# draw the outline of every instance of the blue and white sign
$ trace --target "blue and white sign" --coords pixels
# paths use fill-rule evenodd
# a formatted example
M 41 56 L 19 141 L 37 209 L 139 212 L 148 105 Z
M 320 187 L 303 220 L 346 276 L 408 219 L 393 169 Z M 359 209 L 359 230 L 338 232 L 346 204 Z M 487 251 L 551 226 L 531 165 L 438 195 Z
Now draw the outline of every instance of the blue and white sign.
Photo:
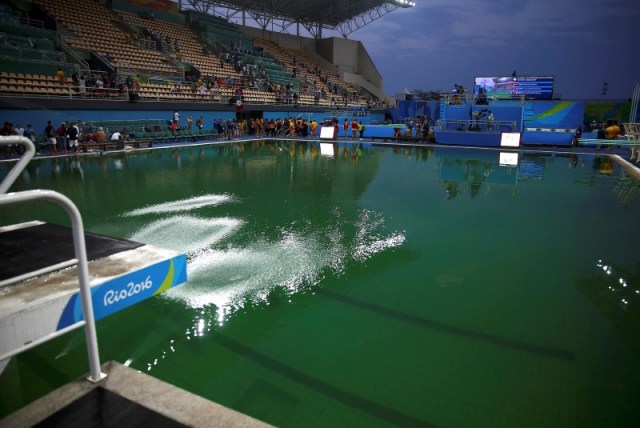
M 163 261 L 140 270 L 110 280 L 91 289 L 94 313 L 94 318 L 98 320 L 170 289 L 187 281 L 186 266 L 186 256 L 182 254 L 167 260 Z M 71 296 L 58 322 L 57 330 L 62 329 L 83 319 L 82 307 L 79 291 Z

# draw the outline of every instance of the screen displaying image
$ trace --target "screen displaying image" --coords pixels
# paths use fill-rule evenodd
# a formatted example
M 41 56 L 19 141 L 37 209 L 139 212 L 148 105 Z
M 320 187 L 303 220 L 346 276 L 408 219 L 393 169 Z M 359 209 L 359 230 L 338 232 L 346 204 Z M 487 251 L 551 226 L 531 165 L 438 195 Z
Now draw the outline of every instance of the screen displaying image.
M 519 98 L 524 95 L 527 99 L 550 100 L 553 96 L 553 90 L 554 76 L 499 76 L 492 77 L 475 77 L 474 93 L 478 96 L 485 96 L 489 99 L 510 99 Z

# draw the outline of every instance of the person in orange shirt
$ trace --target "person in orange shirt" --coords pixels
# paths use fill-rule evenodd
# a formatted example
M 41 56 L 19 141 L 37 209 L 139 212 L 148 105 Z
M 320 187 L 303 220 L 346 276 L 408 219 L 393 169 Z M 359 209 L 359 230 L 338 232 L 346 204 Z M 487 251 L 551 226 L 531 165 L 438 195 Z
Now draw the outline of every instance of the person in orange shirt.
M 312 120 L 312 122 L 310 124 L 311 133 L 312 137 L 315 137 L 318 126 L 317 122 L 314 120 Z

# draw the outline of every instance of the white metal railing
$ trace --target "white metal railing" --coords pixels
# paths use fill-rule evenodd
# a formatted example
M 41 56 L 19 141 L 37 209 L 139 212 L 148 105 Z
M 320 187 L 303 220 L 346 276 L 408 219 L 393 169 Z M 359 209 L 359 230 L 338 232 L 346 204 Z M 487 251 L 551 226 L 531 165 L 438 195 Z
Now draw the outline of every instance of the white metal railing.
M 100 369 L 100 364 L 92 300 L 89 282 L 88 264 L 83 223 L 79 210 L 69 198 L 55 191 L 38 189 L 19 192 L 6 193 L 35 153 L 35 147 L 32 141 L 25 137 L 11 136 L 9 137 L 0 137 L 0 146 L 23 145 L 26 149 L 22 157 L 10 171 L 0 184 L 0 206 L 8 205 L 37 200 L 44 200 L 56 203 L 65 209 L 71 220 L 75 258 L 62 263 L 5 280 L 1 285 L 7 285 L 64 267 L 77 265 L 80 293 L 84 319 L 70 326 L 52 333 L 0 355 L 0 361 L 11 357 L 77 328 L 84 327 L 90 368 L 89 381 L 96 382 L 107 376 Z
M 439 119 L 435 125 L 435 129 L 442 131 L 473 132 L 515 132 L 519 131 L 518 124 L 513 121 L 500 121 L 478 120 L 459 120 Z

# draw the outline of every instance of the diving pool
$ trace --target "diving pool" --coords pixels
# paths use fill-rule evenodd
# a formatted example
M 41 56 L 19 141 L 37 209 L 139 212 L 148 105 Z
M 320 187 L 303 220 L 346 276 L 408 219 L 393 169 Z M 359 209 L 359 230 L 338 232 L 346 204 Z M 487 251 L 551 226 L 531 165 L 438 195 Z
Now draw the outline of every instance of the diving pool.
M 446 426 L 450 427 L 627 426 L 640 424 L 640 227 L 640 184 L 605 156 L 523 152 L 501 156 L 499 151 L 430 147 L 384 147 L 367 144 L 335 144 L 333 156 L 323 156 L 318 142 L 253 141 L 230 144 L 171 148 L 130 153 L 33 160 L 11 191 L 46 187 L 66 194 L 79 206 L 87 231 L 130 239 L 187 253 L 189 283 L 97 322 L 101 361 L 114 360 L 276 426 Z M 79 330 L 13 358 L 0 377 L 0 418 L 88 371 L 83 333 Z M 65 224 L 63 210 L 35 205 L 0 212 L 0 225 L 16 222 L 35 210 L 40 220 Z M 1 163 L 0 176 L 5 176 L 9 164 Z

